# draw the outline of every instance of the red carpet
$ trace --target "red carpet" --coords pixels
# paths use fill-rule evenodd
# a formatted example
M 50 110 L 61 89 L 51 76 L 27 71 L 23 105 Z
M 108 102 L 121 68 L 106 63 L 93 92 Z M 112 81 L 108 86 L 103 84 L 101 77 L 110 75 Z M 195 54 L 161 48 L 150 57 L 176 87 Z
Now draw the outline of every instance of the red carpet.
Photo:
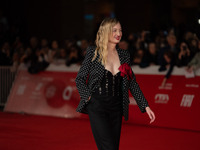
M 97 150 L 90 128 L 89 120 L 85 119 L 69 119 L 49 117 L 42 116 L 26 115 L 6 113 L 0 112 L 0 150 Z M 133 124 L 123 123 L 122 130 L 121 140 L 120 145 L 120 150 L 200 150 L 200 132 L 188 131 L 172 129 L 143 126 Z

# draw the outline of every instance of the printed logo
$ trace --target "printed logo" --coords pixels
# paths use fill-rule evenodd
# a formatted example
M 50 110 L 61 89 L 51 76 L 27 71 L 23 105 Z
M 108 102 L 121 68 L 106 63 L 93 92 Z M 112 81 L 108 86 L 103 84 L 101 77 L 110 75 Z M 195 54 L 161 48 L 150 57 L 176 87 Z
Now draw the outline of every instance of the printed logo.
M 16 93 L 18 95 L 23 95 L 26 88 L 26 85 L 19 85 L 18 89 Z
M 191 88 L 189 87 L 194 88 L 199 88 L 199 85 L 197 84 L 186 84 L 185 87 L 188 87 Z
M 35 89 L 35 91 L 40 91 L 43 86 L 43 83 L 38 83 Z
M 190 95 L 184 94 L 180 105 L 182 107 L 191 107 L 194 97 L 194 95 Z
M 172 83 L 166 83 L 166 85 L 164 86 L 160 86 L 158 87 L 159 89 L 172 90 L 173 83 L 172 85 Z
M 156 94 L 155 97 L 155 103 L 163 103 L 164 104 L 168 103 L 169 99 L 169 95 L 167 94 Z
M 63 99 L 66 100 L 70 100 L 73 90 L 71 86 L 67 86 L 64 90 L 63 95 Z

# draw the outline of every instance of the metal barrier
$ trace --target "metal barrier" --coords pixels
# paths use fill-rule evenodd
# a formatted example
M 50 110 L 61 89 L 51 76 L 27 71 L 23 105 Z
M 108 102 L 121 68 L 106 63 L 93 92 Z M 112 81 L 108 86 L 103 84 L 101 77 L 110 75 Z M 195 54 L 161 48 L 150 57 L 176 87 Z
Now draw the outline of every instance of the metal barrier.
M 12 70 L 13 68 L 9 66 L 0 66 L 0 106 L 5 106 L 5 104 L 9 95 L 10 91 L 12 87 L 13 82 L 15 78 L 15 76 L 17 72 L 18 71 L 14 71 Z

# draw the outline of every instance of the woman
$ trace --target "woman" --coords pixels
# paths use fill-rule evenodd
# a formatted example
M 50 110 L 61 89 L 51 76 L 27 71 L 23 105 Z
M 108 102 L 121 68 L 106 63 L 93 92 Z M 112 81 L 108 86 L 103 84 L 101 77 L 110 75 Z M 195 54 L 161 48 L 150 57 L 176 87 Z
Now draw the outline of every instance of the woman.
M 136 101 L 139 107 L 142 112 L 147 112 L 152 122 L 155 120 L 155 116 L 149 107 L 147 102 L 142 93 L 136 81 L 135 82 L 135 77 L 130 67 L 130 56 L 128 51 L 115 48 L 121 39 L 122 35 L 122 31 L 121 26 L 118 20 L 110 18 L 105 18 L 102 22 L 97 33 L 96 40 L 96 47 L 88 47 L 85 58 L 79 71 L 75 81 L 81 98 L 77 111 L 83 113 L 88 113 L 89 115 L 92 130 L 97 146 L 99 150 L 119 150 L 119 144 L 121 128 L 122 116 L 124 116 L 126 121 L 128 118 L 128 113 L 129 97 L 128 90 L 129 88 Z

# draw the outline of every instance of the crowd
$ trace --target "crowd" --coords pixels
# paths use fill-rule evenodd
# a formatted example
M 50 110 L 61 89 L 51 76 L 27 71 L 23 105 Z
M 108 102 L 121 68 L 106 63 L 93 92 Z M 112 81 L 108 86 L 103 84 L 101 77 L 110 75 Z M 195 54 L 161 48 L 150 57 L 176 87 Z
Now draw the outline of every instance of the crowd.
M 150 32 L 144 31 L 143 31 L 137 35 L 131 34 L 130 34 L 126 40 L 122 40 L 119 44 L 119 46 L 123 49 L 127 49 L 130 51 L 131 57 L 132 62 L 130 63 L 133 65 L 138 65 L 142 68 L 144 68 L 153 65 L 159 65 L 159 67 L 158 71 L 164 71 L 168 69 L 167 73 L 165 76 L 161 85 L 164 87 L 167 80 L 170 76 L 173 70 L 174 66 L 180 67 L 184 67 L 185 65 L 185 68 L 188 73 L 193 73 L 196 69 L 200 68 L 200 41 L 196 34 L 192 32 L 188 31 L 183 33 L 181 37 L 177 38 L 177 37 L 173 28 L 172 28 L 167 31 L 160 31 L 153 39 Z
M 63 63 L 67 65 L 68 66 L 75 63 L 80 65 L 84 57 L 87 46 L 88 47 L 89 43 L 88 41 L 83 39 L 83 40 L 78 41 L 74 40 L 65 40 L 61 47 L 58 41 L 54 40 L 49 44 L 48 39 L 44 38 L 40 40 L 39 41 L 37 37 L 31 37 L 28 46 L 24 46 L 25 44 L 21 42 L 20 38 L 16 36 L 16 41 L 15 39 L 14 43 L 4 42 L 1 48 L 0 55 L 1 55 L 0 64 L 2 66 L 13 66 L 14 70 L 22 63 L 26 66 L 27 66 L 29 72 L 32 73 L 36 73 L 45 69 L 50 63 L 54 63 L 58 65 Z
M 166 31 L 160 31 L 156 34 L 148 31 L 142 31 L 136 34 L 131 32 L 127 37 L 124 37 L 118 45 L 122 49 L 130 51 L 131 57 L 131 65 L 138 65 L 143 68 L 153 65 L 158 65 L 160 66 L 158 71 L 165 71 L 169 68 L 167 73 L 163 81 L 162 85 L 164 85 L 167 79 L 169 78 L 174 66 L 182 67 L 185 66 L 187 71 L 191 72 L 200 67 L 200 41 L 196 34 L 189 31 L 182 33 L 183 36 L 177 38 L 176 34 L 173 28 Z M 16 70 L 21 63 L 27 66 L 29 73 L 37 73 L 45 69 L 50 63 L 54 63 L 58 65 L 63 63 L 69 66 L 72 64 L 81 64 L 84 58 L 86 50 L 89 45 L 93 45 L 94 41 L 90 42 L 85 39 L 74 40 L 76 39 L 65 39 L 62 43 L 57 41 L 58 40 L 49 41 L 45 38 L 39 40 L 37 37 L 31 37 L 28 43 L 23 43 L 19 36 L 16 36 L 14 42 L 6 41 L 1 44 L 0 55 L 0 66 L 12 66 L 13 70 Z

